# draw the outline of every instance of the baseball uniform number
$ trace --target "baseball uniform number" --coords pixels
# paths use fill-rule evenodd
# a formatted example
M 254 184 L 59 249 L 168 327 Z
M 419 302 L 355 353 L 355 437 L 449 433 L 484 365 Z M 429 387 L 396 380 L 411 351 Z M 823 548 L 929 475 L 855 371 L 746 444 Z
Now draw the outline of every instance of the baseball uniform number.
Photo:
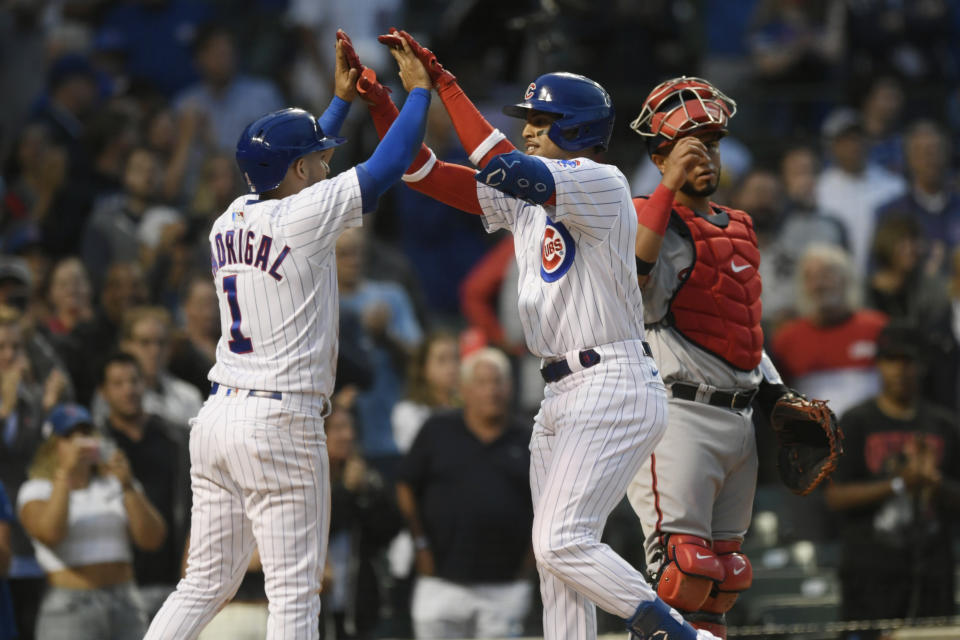
M 241 312 L 237 296 L 237 287 L 236 285 L 237 275 L 225 276 L 223 282 L 223 289 L 227 296 L 228 304 L 230 310 L 232 321 L 230 332 L 232 338 L 229 342 L 229 348 L 231 352 L 238 354 L 243 354 L 253 352 L 252 342 L 250 338 L 244 336 L 240 329 L 242 318 Z

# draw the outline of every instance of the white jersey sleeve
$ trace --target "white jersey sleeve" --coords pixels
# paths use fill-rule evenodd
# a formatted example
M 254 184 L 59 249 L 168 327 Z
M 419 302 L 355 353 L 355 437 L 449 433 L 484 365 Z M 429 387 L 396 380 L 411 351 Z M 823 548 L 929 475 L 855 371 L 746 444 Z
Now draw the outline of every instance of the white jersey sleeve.
M 315 263 L 319 255 L 331 249 L 339 236 L 346 228 L 362 226 L 362 198 L 356 169 L 352 168 L 332 178 L 317 183 L 281 201 L 275 216 L 275 223 L 278 234 L 283 236 L 288 246 Z
M 481 217 L 485 230 L 489 233 L 502 229 L 513 231 L 521 211 L 528 203 L 513 196 L 498 190 L 483 183 L 477 181 L 477 197 L 483 213 Z

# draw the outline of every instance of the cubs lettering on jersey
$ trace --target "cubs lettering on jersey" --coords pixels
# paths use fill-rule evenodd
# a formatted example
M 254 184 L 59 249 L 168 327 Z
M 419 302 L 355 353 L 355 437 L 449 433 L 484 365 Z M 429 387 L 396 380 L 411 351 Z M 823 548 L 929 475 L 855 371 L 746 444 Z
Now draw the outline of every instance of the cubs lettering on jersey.
M 626 179 L 617 168 L 582 158 L 571 160 L 551 160 L 537 157 L 550 171 L 555 183 L 555 205 L 532 204 L 504 193 L 482 183 L 477 183 L 477 197 L 483 211 L 483 222 L 488 231 L 504 228 L 514 232 L 515 253 L 519 271 L 518 306 L 528 348 L 540 358 L 555 358 L 572 351 L 643 337 L 642 300 L 636 281 L 634 246 L 637 225 Z

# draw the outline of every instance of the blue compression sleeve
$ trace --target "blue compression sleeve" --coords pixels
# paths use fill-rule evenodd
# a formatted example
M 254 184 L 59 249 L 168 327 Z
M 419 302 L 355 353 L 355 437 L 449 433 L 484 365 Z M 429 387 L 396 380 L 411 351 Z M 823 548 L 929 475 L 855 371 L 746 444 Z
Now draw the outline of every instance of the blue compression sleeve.
M 356 167 L 360 187 L 364 212 L 372 211 L 379 197 L 393 184 L 398 181 L 413 160 L 425 133 L 426 117 L 431 97 L 430 91 L 420 88 L 415 88 L 409 94 L 401 111 L 369 159 Z
M 346 118 L 350 108 L 351 103 L 334 96 L 329 105 L 322 115 L 318 119 L 318 124 L 323 132 L 326 136 L 338 136 L 341 128 Z

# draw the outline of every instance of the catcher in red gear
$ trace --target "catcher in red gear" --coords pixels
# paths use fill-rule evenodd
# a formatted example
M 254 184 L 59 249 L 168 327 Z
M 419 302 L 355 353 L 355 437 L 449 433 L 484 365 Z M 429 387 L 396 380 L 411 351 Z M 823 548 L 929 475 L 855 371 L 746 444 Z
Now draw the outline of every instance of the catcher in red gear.
M 720 142 L 736 109 L 736 103 L 703 78 L 679 77 L 653 88 L 631 128 L 646 139 L 647 154 L 663 176 L 654 193 L 634 199 L 639 221 L 636 248 L 638 279 L 643 292 L 646 333 L 670 394 L 667 432 L 627 491 L 645 532 L 648 569 L 661 597 L 697 627 L 726 638 L 725 614 L 752 581 L 751 563 L 740 550 L 751 516 L 758 464 L 751 414 L 754 406 L 770 415 L 781 443 L 781 474 L 795 492 L 808 493 L 833 470 L 840 451 L 835 420 L 827 407 L 791 393 L 762 349 L 760 255 L 750 215 L 710 201 L 721 176 Z

